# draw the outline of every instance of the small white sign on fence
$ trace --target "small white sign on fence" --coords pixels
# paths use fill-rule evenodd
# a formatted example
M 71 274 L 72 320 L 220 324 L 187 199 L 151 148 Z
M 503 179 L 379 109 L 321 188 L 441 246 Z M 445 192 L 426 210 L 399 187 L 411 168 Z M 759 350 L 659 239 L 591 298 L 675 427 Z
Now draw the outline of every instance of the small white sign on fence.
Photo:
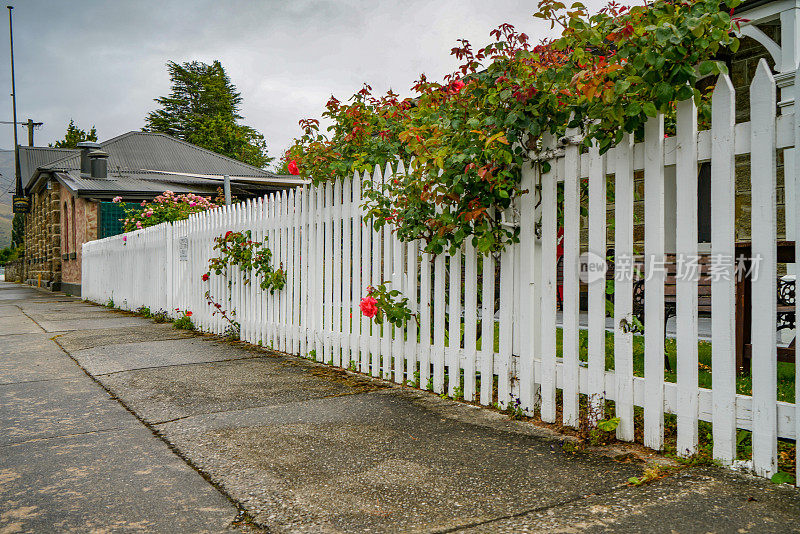
M 179 238 L 179 257 L 180 261 L 188 261 L 188 255 L 189 241 L 188 237 L 184 236 Z

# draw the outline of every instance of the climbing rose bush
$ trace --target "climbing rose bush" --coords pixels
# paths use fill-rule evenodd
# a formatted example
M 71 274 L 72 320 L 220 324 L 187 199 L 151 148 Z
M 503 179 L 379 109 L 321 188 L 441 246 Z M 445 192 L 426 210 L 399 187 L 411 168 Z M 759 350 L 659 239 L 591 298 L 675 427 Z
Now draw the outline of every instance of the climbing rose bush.
M 272 253 L 267 244 L 266 235 L 263 241 L 253 241 L 250 229 L 243 232 L 226 231 L 226 233 L 215 238 L 213 250 L 218 252 L 219 256 L 210 258 L 208 264 L 209 270 L 200 277 L 204 282 L 209 280 L 211 273 L 228 277 L 229 267 L 239 267 L 245 284 L 249 284 L 254 275 L 258 280 L 259 286 L 262 290 L 268 290 L 272 293 L 277 290 L 283 289 L 286 283 L 286 275 L 282 264 L 273 267 Z
M 217 208 L 220 204 L 208 198 L 190 193 L 186 194 L 176 194 L 171 191 L 167 191 L 155 197 L 152 202 L 142 201 L 139 208 L 125 208 L 125 219 L 123 219 L 123 230 L 126 232 L 151 226 L 168 221 L 172 222 L 189 218 L 191 214 Z M 114 197 L 113 202 L 117 203 L 121 202 L 121 197 Z
M 418 316 L 412 313 L 408 307 L 408 298 L 402 297 L 400 290 L 390 290 L 387 286 L 390 282 L 384 282 L 377 287 L 367 286 L 367 295 L 361 299 L 359 306 L 363 315 L 375 321 L 376 324 L 382 324 L 385 318 L 389 323 L 399 327 L 404 327 L 410 319 L 418 320 Z
M 724 72 L 727 67 L 716 59 L 725 47 L 734 53 L 740 44 L 732 32 L 740 22 L 731 15 L 739 0 L 726 0 L 727 10 L 716 0 L 657 0 L 630 8 L 613 2 L 595 14 L 578 1 L 569 6 L 556 0 L 540 0 L 535 16 L 562 30 L 559 38 L 535 43 L 507 23 L 490 32 L 492 42 L 476 50 L 464 39 L 450 51 L 461 63 L 457 71 L 437 82 L 421 76 L 412 88 L 413 98 L 400 99 L 393 91 L 376 97 L 368 84 L 344 103 L 332 96 L 321 115 L 333 125 L 321 132 L 318 119 L 300 120 L 303 133 L 283 157 L 296 165 L 299 173 L 317 183 L 401 162 L 414 161 L 405 171 L 365 184 L 365 206 L 377 229 L 390 223 L 401 240 L 423 239 L 427 253 L 454 252 L 468 238 L 482 253 L 497 252 L 519 238 L 510 207 L 520 195 L 531 194 L 530 202 L 538 203 L 538 193 L 520 187 L 521 168 L 532 163 L 546 172 L 546 156 L 539 156 L 547 136 L 558 140 L 570 127 L 584 131 L 584 147 L 596 143 L 604 153 L 627 134 L 641 135 L 645 122 L 659 114 L 674 115 L 675 102 L 693 97 L 703 118 L 711 113 L 707 95 L 713 87 L 697 85 L 699 77 Z

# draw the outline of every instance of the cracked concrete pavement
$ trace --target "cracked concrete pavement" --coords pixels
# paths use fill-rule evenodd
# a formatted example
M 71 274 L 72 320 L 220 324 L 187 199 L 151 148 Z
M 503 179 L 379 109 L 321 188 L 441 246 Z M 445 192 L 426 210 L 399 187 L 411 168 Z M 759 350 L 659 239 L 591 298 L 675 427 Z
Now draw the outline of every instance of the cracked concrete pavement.
M 185 332 L 60 295 L 0 282 L 0 494 L 0 532 L 72 531 L 218 532 L 234 530 L 288 532 L 800 532 L 800 495 L 795 489 L 713 468 L 691 468 L 642 488 L 628 487 L 626 481 L 642 472 L 642 464 L 617 462 L 609 454 L 563 452 L 559 435 L 494 412 L 265 350 Z

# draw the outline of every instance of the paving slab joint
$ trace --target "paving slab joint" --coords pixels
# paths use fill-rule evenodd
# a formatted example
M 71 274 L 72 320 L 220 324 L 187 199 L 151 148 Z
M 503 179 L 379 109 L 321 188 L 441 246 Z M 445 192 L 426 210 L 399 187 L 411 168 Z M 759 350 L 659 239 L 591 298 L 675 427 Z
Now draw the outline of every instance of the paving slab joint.
M 268 533 L 272 530 L 266 525 L 259 523 L 243 506 L 226 491 L 224 487 L 213 479 L 208 473 L 203 470 L 163 435 L 150 423 L 129 406 L 100 380 L 89 372 L 69 351 L 64 348 L 58 340 L 58 336 L 54 336 L 52 340 L 87 376 L 107 393 L 111 399 L 116 402 L 132 415 L 156 437 L 166 445 L 169 449 L 173 453 L 204 479 L 209 484 L 230 502 L 238 512 L 229 527 L 237 527 L 246 524 L 251 531 Z M 41 328 L 39 324 L 32 317 L 27 316 L 33 321 Z

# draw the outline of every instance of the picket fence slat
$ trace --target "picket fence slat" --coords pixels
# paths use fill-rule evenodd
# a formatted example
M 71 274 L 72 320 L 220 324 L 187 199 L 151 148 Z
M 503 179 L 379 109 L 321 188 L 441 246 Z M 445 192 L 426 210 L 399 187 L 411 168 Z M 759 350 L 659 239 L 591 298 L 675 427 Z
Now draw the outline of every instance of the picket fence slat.
M 644 327 L 644 373 L 648 395 L 645 399 L 644 410 L 644 445 L 657 450 L 662 449 L 664 429 L 664 279 L 663 265 L 665 242 L 665 228 L 664 221 L 665 203 L 664 168 L 662 164 L 664 148 L 664 117 L 660 113 L 657 118 L 648 120 L 645 126 L 645 167 L 644 171 L 645 221 L 645 276 L 644 293 L 645 304 Z
M 541 417 L 546 422 L 555 422 L 556 418 L 556 250 L 557 228 L 557 165 L 553 165 L 548 173 L 542 173 L 542 240 L 541 253 L 542 275 L 541 304 L 541 359 L 542 363 L 541 386 Z
M 449 281 L 448 332 L 447 341 L 448 345 L 447 354 L 448 367 L 447 374 L 448 396 L 456 397 L 456 391 L 460 383 L 460 360 L 458 356 L 461 346 L 461 291 L 462 255 L 460 249 L 453 255 L 449 255 Z
M 519 208 L 519 223 L 520 227 L 518 292 L 519 308 L 517 327 L 519 331 L 520 346 L 519 351 L 519 393 L 522 409 L 527 414 L 533 414 L 536 408 L 537 398 L 536 377 L 534 377 L 534 362 L 536 355 L 537 331 L 532 327 L 539 312 L 536 308 L 536 271 L 534 267 L 539 260 L 536 256 L 536 228 L 535 205 L 531 203 L 523 203 Z M 525 190 L 535 190 L 538 182 L 539 166 L 532 163 L 522 166 L 520 187 Z M 483 357 L 491 357 L 491 353 L 487 351 Z M 488 279 L 485 275 L 483 281 L 484 287 Z M 465 278 L 465 292 L 467 282 L 471 276 Z
M 438 254 L 434 260 L 434 292 L 433 296 L 434 308 L 433 334 L 434 338 L 433 359 L 433 381 L 432 388 L 435 393 L 439 394 L 444 392 L 445 370 L 445 254 Z
M 481 360 L 480 371 L 481 375 L 480 394 L 480 404 L 489 405 L 493 402 L 495 338 L 495 261 L 493 255 L 485 255 L 483 259 L 481 307 Z
M 562 310 L 562 354 L 564 381 L 563 392 L 563 425 L 575 428 L 579 426 L 579 293 L 580 216 L 580 186 L 579 182 L 580 168 L 579 146 L 575 143 L 571 143 L 565 148 L 564 205 L 562 276 L 563 281 Z M 579 134 L 576 129 L 568 130 L 568 135 L 573 136 Z
M 676 252 L 685 271 L 676 273 L 676 336 L 678 404 L 679 408 L 677 419 L 677 451 L 679 455 L 688 457 L 696 453 L 698 444 L 698 283 L 699 272 L 692 272 L 692 260 L 698 256 L 697 231 L 698 218 L 697 213 L 697 111 L 693 98 L 677 103 L 677 131 L 676 206 Z
M 431 347 L 432 343 L 432 309 L 431 305 L 432 275 L 432 266 L 433 258 L 427 253 L 421 254 L 420 277 L 420 341 L 418 353 L 420 374 L 420 387 L 426 389 L 431 378 L 432 351 Z
M 596 422 L 604 418 L 605 392 L 604 381 L 606 340 L 605 342 L 606 288 L 605 271 L 600 269 L 594 275 L 591 270 L 587 272 L 588 286 L 588 405 L 589 425 L 595 426 Z M 595 264 L 606 265 L 606 179 L 605 156 L 600 154 L 599 148 L 596 143 L 589 149 L 589 189 L 588 250 L 591 255 L 587 261 L 589 266 Z
M 752 431 L 752 466 L 757 475 L 768 476 L 777 471 L 777 440 L 800 436 L 800 407 L 777 400 L 776 305 L 777 282 L 776 151 L 800 145 L 800 117 L 777 114 L 775 81 L 762 60 L 750 90 L 752 121 L 735 125 L 735 94 L 728 75 L 720 75 L 713 93 L 711 130 L 698 132 L 698 112 L 692 100 L 677 103 L 675 135 L 665 138 L 663 116 L 647 121 L 643 143 L 629 134 L 603 154 L 572 129 L 563 138 L 543 137 L 548 169 L 534 162 L 521 168 L 521 189 L 528 192 L 502 213 L 486 212 L 500 226 L 517 231 L 521 242 L 491 253 L 479 253 L 471 235 L 452 254 L 427 252 L 428 241 L 401 241 L 391 218 L 376 231 L 376 221 L 365 217 L 365 189 L 388 187 L 409 168 L 402 162 L 212 210 L 188 218 L 83 244 L 83 298 L 132 310 L 143 306 L 175 316 L 189 310 L 199 330 L 222 335 L 231 333 L 228 318 L 239 323 L 241 340 L 426 390 L 534 416 L 538 402 L 542 419 L 554 423 L 560 408 L 564 426 L 579 427 L 583 400 L 588 400 L 590 425 L 605 417 L 605 401 L 613 401 L 619 440 L 632 441 L 641 429 L 646 447 L 664 448 L 665 415 L 676 414 L 678 455 L 689 456 L 699 449 L 699 421 L 713 423 L 713 458 L 727 465 L 736 457 L 737 430 Z M 736 295 L 735 155 L 750 154 L 751 180 L 752 289 L 752 395 L 736 394 Z M 698 253 L 698 164 L 711 161 L 711 263 L 720 262 L 730 276 L 711 276 L 711 369 L 700 371 L 698 327 L 707 309 L 699 307 L 698 266 L 690 262 Z M 285 273 L 285 287 L 275 291 L 261 289 L 262 276 L 233 266 L 203 281 L 217 238 L 229 231 L 250 231 L 254 241 L 264 241 L 272 252 L 272 267 Z M 406 325 L 379 324 L 360 313 L 360 300 L 381 283 L 401 292 L 413 317 Z M 676 380 L 665 382 L 665 306 L 675 305 Z M 593 252 L 595 268 L 605 264 L 613 246 L 614 283 L 594 272 L 581 273 L 581 251 Z M 644 351 L 635 330 L 643 286 Z M 674 291 L 666 289 L 665 259 L 675 262 Z M 675 165 L 674 194 L 665 178 L 665 167 Z M 644 410 L 643 429 L 633 428 L 636 407 Z M 786 182 L 800 188 L 800 172 L 786 172 Z M 698 386 L 701 372 L 711 372 L 711 389 Z M 605 314 L 613 303 L 613 328 L 607 330 Z M 643 175 L 643 199 L 634 195 L 641 171 Z M 613 334 L 613 363 L 605 348 Z M 795 394 L 800 398 L 800 373 L 796 369 Z M 587 292 L 588 310 L 582 311 L 581 292 Z M 800 170 L 800 149 L 791 156 Z M 561 358 L 557 352 L 557 335 L 562 335 Z
M 776 228 L 777 224 L 775 207 L 776 193 L 776 151 L 775 128 L 776 92 L 774 80 L 766 61 L 762 58 L 759 62 L 750 90 L 752 124 L 751 131 L 751 176 L 759 178 L 751 181 L 751 231 L 753 260 L 760 259 L 758 267 L 759 275 L 753 277 L 751 284 L 752 298 L 751 326 L 752 330 L 752 367 L 753 426 L 752 443 L 753 468 L 758 475 L 770 477 L 777 471 L 776 391 L 777 361 L 775 320 L 776 314 Z
M 465 359 L 463 367 L 464 373 L 464 380 L 462 394 L 464 399 L 471 402 L 475 397 L 476 360 L 477 326 L 477 252 L 469 239 L 464 248 L 464 281 L 464 334 L 463 338 Z
M 633 145 L 633 135 L 627 133 L 614 150 L 614 158 L 608 158 L 616 162 L 614 183 L 615 205 L 615 226 L 614 233 L 615 255 L 614 305 L 614 359 L 616 384 L 615 391 L 615 415 L 620 418 L 616 431 L 617 438 L 624 441 L 634 441 L 633 332 L 634 328 L 632 303 L 634 270 L 633 257 L 634 176 L 632 161 Z
M 794 155 L 795 159 L 794 166 L 794 189 L 796 197 L 800 190 L 800 148 L 800 113 L 794 113 Z M 795 348 L 795 408 L 794 413 L 795 433 L 796 447 L 799 440 L 800 442 L 800 365 L 797 365 L 797 348 Z M 800 216 L 795 215 L 795 259 L 800 258 Z M 800 87 L 800 69 L 796 69 L 795 73 L 794 84 L 795 88 Z M 800 317 L 800 299 L 795 298 L 795 318 Z M 800 474 L 800 454 L 796 454 L 796 475 Z M 796 485 L 800 488 L 800 476 L 796 476 Z M 800 270 L 795 265 L 796 273 Z
M 418 273 L 419 243 L 415 241 L 407 243 L 407 257 L 405 293 L 409 299 L 409 309 L 414 318 L 408 322 L 406 339 L 403 350 L 401 354 L 401 358 L 405 357 L 406 365 L 406 379 L 405 384 L 410 385 L 414 385 L 416 381 L 414 376 L 417 372 L 418 344 L 417 338 L 418 332 L 419 303 L 418 282 Z

